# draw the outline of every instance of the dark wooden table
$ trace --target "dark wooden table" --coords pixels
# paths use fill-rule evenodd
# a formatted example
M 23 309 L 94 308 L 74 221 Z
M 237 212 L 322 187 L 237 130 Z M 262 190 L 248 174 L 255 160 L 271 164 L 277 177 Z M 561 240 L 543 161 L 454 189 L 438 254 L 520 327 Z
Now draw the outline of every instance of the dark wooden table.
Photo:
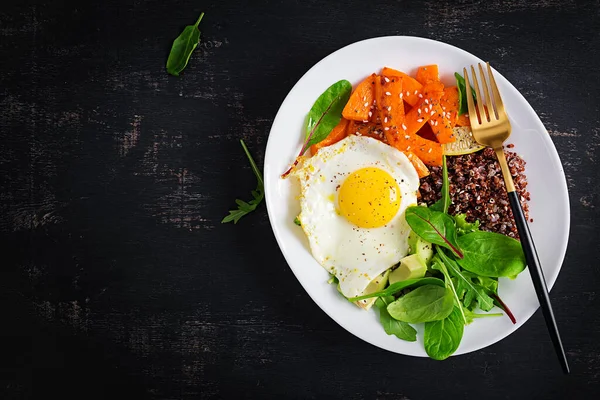
M 321 1 L 160 2 L 156 1 L 50 2 L 35 0 L 2 3 L 0 22 L 0 398 L 108 398 L 124 394 L 130 398 L 261 398 L 432 399 L 447 398 L 534 399 L 591 398 L 600 391 L 600 334 L 598 245 L 600 148 L 599 109 L 600 6 L 597 1 L 465 2 L 353 1 L 337 6 Z M 246 196 L 256 183 L 237 140 L 244 138 L 261 166 L 271 123 L 285 95 L 306 70 L 327 54 L 358 40 L 383 35 L 417 35 L 451 43 L 490 61 L 522 92 L 543 120 L 560 154 L 567 175 L 571 204 L 571 234 L 565 264 L 551 295 L 572 368 L 571 376 L 562 375 L 539 311 L 513 335 L 485 349 L 442 362 L 401 356 L 375 348 L 343 330 L 317 307 L 300 286 L 284 260 L 272 233 L 264 206 L 235 226 L 219 224 L 236 197 Z M 169 76 L 164 67 L 171 41 L 203 11 L 202 42 L 180 78 Z

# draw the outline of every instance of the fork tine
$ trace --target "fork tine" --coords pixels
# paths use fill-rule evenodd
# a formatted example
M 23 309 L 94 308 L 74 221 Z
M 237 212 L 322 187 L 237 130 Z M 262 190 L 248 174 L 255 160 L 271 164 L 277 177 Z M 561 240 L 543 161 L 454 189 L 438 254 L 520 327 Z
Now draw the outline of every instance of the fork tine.
M 488 85 L 483 68 L 480 62 L 478 66 L 481 78 L 485 96 L 485 100 L 487 107 L 487 115 L 489 120 L 498 119 L 498 115 L 495 109 L 494 105 L 491 100 L 488 88 Z
M 486 115 L 485 111 L 483 107 L 483 97 L 480 90 L 479 85 L 477 78 L 477 76 L 473 65 L 471 65 L 471 70 L 474 83 L 474 86 L 477 98 L 478 99 L 477 104 L 477 108 L 479 112 L 479 115 L 481 123 L 485 123 L 488 119 Z M 470 89 L 471 88 L 467 87 L 466 87 L 467 93 Z
M 490 78 L 490 85 L 494 96 L 495 108 L 498 120 L 501 116 L 505 115 L 505 111 L 502 99 L 499 93 L 499 91 L 491 69 L 489 62 L 486 62 L 487 66 L 488 74 Z
M 463 74 L 465 81 L 466 95 L 468 107 L 469 119 L 472 125 L 479 125 L 477 118 L 477 114 L 474 102 L 471 91 L 467 88 L 471 87 L 470 83 L 467 69 L 463 67 Z

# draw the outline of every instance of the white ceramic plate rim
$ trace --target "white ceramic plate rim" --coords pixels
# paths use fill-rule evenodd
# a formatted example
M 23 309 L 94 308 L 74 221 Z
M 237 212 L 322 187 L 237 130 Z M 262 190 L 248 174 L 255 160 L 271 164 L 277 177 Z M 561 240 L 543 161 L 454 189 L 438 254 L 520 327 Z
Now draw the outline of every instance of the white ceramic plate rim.
M 278 244 L 288 264 L 303 287 L 319 307 L 341 326 L 356 336 L 378 347 L 401 354 L 416 356 L 426 356 L 422 343 L 422 332 L 420 328 L 417 342 L 409 343 L 384 333 L 373 310 L 366 312 L 343 300 L 326 282 L 328 274 L 312 257 L 302 231 L 292 223 L 297 202 L 294 197 L 293 183 L 280 179 L 280 175 L 293 159 L 301 146 L 301 127 L 306 113 L 318 95 L 332 83 L 340 79 L 349 79 L 354 85 L 367 75 L 385 65 L 403 70 L 430 63 L 439 64 L 443 80 L 448 80 L 448 75 L 469 65 L 483 61 L 468 52 L 448 44 L 429 39 L 407 36 L 389 36 L 369 39 L 351 44 L 329 55 L 313 66 L 293 87 L 280 107 L 272 126 L 267 144 L 264 167 L 266 202 L 270 222 Z M 528 166 L 529 189 L 532 195 L 531 214 L 543 221 L 531 225 L 531 231 L 538 248 L 548 286 L 552 287 L 557 278 L 566 252 L 570 222 L 568 191 L 563 168 L 555 147 L 537 114 L 517 89 L 499 73 L 493 70 L 514 129 L 510 140 L 515 144 L 515 151 L 523 150 Z M 471 352 L 488 346 L 510 335 L 529 319 L 539 306 L 527 269 L 514 281 L 500 279 L 500 294 L 509 305 L 517 318 L 517 324 L 511 324 L 506 317 L 481 319 L 466 327 L 464 337 L 455 355 Z M 386 63 L 401 56 L 388 55 L 385 49 L 394 49 L 394 54 L 411 51 L 411 61 L 400 60 L 399 65 Z M 356 54 L 362 54 L 361 60 L 355 64 L 343 62 Z M 546 231 L 550 214 L 553 220 L 550 226 L 563 227 L 558 230 Z M 540 168 L 547 178 L 531 180 L 531 175 L 540 175 Z M 450 64 L 455 71 L 445 71 L 444 66 Z M 548 194 L 554 201 L 543 201 Z M 529 163 L 535 168 L 531 174 Z M 520 300 L 516 304 L 509 300 Z

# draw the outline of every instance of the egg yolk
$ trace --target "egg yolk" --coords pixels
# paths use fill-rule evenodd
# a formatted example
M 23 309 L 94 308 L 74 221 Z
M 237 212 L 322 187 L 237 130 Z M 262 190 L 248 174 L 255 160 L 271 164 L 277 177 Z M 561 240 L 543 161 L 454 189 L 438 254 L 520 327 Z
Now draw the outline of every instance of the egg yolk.
M 341 214 L 350 222 L 361 228 L 376 228 L 385 225 L 395 216 L 399 209 L 401 201 L 401 192 L 395 179 L 387 172 L 379 168 L 367 167 L 355 171 L 344 180 L 339 190 L 338 203 Z

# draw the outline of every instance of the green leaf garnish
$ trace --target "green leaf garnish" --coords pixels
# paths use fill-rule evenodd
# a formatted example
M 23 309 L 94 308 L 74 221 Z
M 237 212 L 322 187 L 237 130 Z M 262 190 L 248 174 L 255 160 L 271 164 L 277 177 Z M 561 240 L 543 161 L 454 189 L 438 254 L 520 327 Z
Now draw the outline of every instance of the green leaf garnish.
M 177 76 L 184 70 L 187 65 L 192 53 L 198 45 L 200 40 L 200 33 L 198 26 L 204 15 L 204 13 L 202 13 L 194 25 L 189 25 L 185 27 L 183 31 L 173 42 L 172 46 L 166 65 L 167 72 L 172 75 Z
M 257 188 L 251 192 L 253 199 L 247 202 L 236 198 L 236 204 L 238 205 L 238 209 L 229 211 L 229 214 L 220 222 L 225 223 L 233 221 L 235 225 L 238 222 L 240 218 L 255 210 L 264 198 L 264 183 L 262 175 L 257 166 L 243 140 L 239 140 L 249 161 L 257 180 Z

